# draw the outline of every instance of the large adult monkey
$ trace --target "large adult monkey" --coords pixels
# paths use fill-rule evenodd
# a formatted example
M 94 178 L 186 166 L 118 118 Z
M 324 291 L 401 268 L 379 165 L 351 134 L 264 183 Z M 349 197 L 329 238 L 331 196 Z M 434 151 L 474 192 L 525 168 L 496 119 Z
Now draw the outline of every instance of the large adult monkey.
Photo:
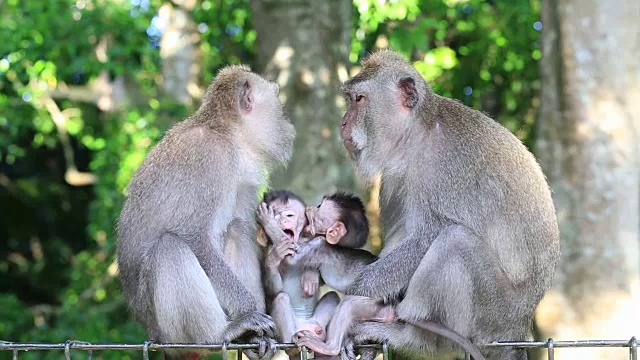
M 513 134 L 490 118 L 453 100 L 436 95 L 414 68 L 393 51 L 379 51 L 363 60 L 361 72 L 345 83 L 342 89 L 348 100 L 349 106 L 342 123 L 341 137 L 360 174 L 369 181 L 377 174 L 381 174 L 380 204 L 385 243 L 379 260 L 367 266 L 348 290 L 346 294 L 370 297 L 387 303 L 397 302 L 397 316 L 404 321 L 390 324 L 367 322 L 354 326 L 351 337 L 355 342 L 388 340 L 391 347 L 441 352 L 449 348 L 445 341 L 413 325 L 425 321 L 435 321 L 469 338 L 477 345 L 503 340 L 525 340 L 530 336 L 533 312 L 546 291 L 550 287 L 559 257 L 559 230 L 549 187 L 535 158 Z M 485 351 L 488 359 L 527 359 L 525 350 L 508 348 Z
M 249 352 L 250 358 L 269 358 L 275 351 L 273 346 L 275 326 L 265 310 L 258 250 L 254 243 L 256 232 L 255 212 L 259 199 L 257 189 L 264 181 L 264 168 L 286 164 L 291 156 L 295 132 L 278 100 L 278 86 L 261 78 L 243 66 L 229 66 L 220 71 L 209 87 L 198 111 L 192 116 L 174 125 L 148 155 L 130 182 L 129 193 L 118 222 L 117 256 L 122 287 L 133 314 L 143 325 L 150 339 L 165 343 L 220 343 L 236 339 L 261 343 L 261 348 L 257 353 Z M 168 357 L 193 359 L 198 353 L 166 353 Z

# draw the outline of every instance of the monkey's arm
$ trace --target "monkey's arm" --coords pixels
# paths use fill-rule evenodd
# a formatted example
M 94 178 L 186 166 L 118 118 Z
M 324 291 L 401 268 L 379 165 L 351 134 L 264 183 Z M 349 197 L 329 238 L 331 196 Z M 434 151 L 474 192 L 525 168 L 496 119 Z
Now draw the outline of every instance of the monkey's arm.
M 295 254 L 295 250 L 292 241 L 282 241 L 268 247 L 269 249 L 263 263 L 264 274 L 263 283 L 267 298 L 272 299 L 280 292 L 285 290 L 284 289 L 282 278 L 279 267 L 283 259 L 287 256 Z
M 379 258 L 366 250 L 346 248 L 340 246 L 330 245 L 327 244 L 322 251 L 315 256 L 316 264 L 325 283 L 331 287 L 339 291 L 344 292 L 354 283 L 360 273 L 370 264 Z
M 267 299 L 274 299 L 276 295 L 284 290 L 284 286 L 283 284 L 282 277 L 279 270 L 279 265 L 280 261 L 274 262 L 272 252 L 273 254 L 273 246 L 271 246 L 263 264 L 264 275 L 263 282 L 265 293 Z
M 197 241 L 199 248 L 194 252 L 199 262 L 205 273 L 210 280 L 213 288 L 223 309 L 226 311 L 230 318 L 234 318 L 257 310 L 257 302 L 253 295 L 245 285 L 239 279 L 225 260 L 224 255 L 217 248 L 213 246 L 214 241 L 206 238 Z M 219 240 L 222 244 L 222 240 Z
M 402 242 L 397 245 L 388 253 L 363 268 L 358 274 L 353 282 L 345 292 L 348 295 L 354 295 L 367 297 L 387 302 L 398 297 L 406 288 L 409 282 L 429 248 L 432 241 L 427 239 L 417 239 L 413 237 L 406 237 Z

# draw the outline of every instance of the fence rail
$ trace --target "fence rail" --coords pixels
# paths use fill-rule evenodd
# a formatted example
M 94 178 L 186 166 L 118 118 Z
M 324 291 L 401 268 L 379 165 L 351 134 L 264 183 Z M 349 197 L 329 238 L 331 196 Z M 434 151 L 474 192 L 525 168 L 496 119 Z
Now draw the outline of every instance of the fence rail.
M 110 344 L 102 343 L 96 344 L 75 340 L 68 340 L 62 343 L 21 343 L 4 341 L 0 340 L 0 351 L 13 351 L 13 360 L 18 360 L 19 352 L 24 351 L 64 350 L 65 359 L 69 360 L 72 350 L 86 351 L 88 359 L 92 359 L 92 351 L 115 350 L 121 350 L 142 351 L 143 360 L 149 360 L 149 352 L 166 349 L 218 350 L 222 352 L 222 359 L 226 360 L 230 351 L 237 351 L 238 360 L 243 349 L 258 349 L 258 344 L 236 344 L 232 343 L 214 344 L 164 344 L 148 341 L 141 344 Z M 638 341 L 634 335 L 628 340 L 591 340 L 555 341 L 550 338 L 547 342 L 533 341 L 505 342 L 494 342 L 481 347 L 502 347 L 547 349 L 548 360 L 554 360 L 554 349 L 559 348 L 583 348 L 612 347 L 629 348 L 629 360 L 638 360 Z M 388 360 L 389 349 L 387 343 L 380 344 L 362 345 L 358 348 L 372 347 L 382 350 L 383 360 Z M 292 343 L 279 343 L 275 345 L 279 349 L 287 349 L 297 347 Z M 302 348 L 300 355 L 300 360 L 307 360 L 309 355 L 306 349 Z M 470 359 L 468 353 L 465 359 Z

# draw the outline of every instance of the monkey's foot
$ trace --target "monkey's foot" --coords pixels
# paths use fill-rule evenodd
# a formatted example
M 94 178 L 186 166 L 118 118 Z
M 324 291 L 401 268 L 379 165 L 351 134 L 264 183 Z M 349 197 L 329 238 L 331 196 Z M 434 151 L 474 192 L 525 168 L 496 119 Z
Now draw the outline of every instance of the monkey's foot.
M 293 340 L 295 344 L 299 347 L 303 346 L 310 350 L 320 354 L 332 356 L 336 356 L 340 354 L 340 347 L 333 347 L 326 343 L 315 334 L 312 331 L 303 330 L 299 331 L 293 335 Z
M 245 334 L 260 337 L 275 338 L 277 332 L 275 324 L 270 316 L 257 311 L 255 312 L 247 313 L 231 321 L 225 332 L 226 337 L 225 341 L 229 342 L 238 338 Z
M 277 351 L 276 345 L 275 347 L 276 342 L 273 338 L 258 336 L 253 337 L 248 341 L 251 343 L 258 343 L 258 349 L 248 349 L 243 352 L 250 360 L 268 360 L 272 358 Z
M 378 349 L 366 348 L 359 350 L 360 358 L 360 360 L 374 360 L 376 357 L 378 353 Z M 344 356 L 343 359 L 345 359 Z
M 356 360 L 356 355 L 353 340 L 349 337 L 347 337 L 343 342 L 342 347 L 341 345 L 340 356 L 341 360 Z

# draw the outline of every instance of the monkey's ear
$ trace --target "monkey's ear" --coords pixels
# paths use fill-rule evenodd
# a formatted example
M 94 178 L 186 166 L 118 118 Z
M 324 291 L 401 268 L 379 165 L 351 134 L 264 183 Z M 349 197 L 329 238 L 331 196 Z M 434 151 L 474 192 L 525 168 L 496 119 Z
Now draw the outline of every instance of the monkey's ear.
M 268 242 L 265 231 L 264 230 L 261 226 L 259 226 L 257 234 L 257 239 L 256 239 L 259 245 L 263 247 L 267 247 L 268 246 Z
M 240 97 L 239 101 L 241 109 L 247 112 L 251 111 L 252 107 L 253 96 L 252 95 L 252 89 L 250 84 L 248 80 L 247 79 L 243 85 L 242 85 L 240 93 Z
M 411 109 L 417 105 L 419 99 L 418 96 L 418 92 L 416 88 L 415 80 L 411 77 L 407 77 L 400 79 L 398 85 L 402 93 L 402 103 L 404 107 Z
M 346 227 L 345 227 L 344 223 L 340 222 L 335 222 L 332 226 L 328 228 L 326 235 L 326 239 L 328 243 L 334 245 L 338 243 L 347 233 Z

